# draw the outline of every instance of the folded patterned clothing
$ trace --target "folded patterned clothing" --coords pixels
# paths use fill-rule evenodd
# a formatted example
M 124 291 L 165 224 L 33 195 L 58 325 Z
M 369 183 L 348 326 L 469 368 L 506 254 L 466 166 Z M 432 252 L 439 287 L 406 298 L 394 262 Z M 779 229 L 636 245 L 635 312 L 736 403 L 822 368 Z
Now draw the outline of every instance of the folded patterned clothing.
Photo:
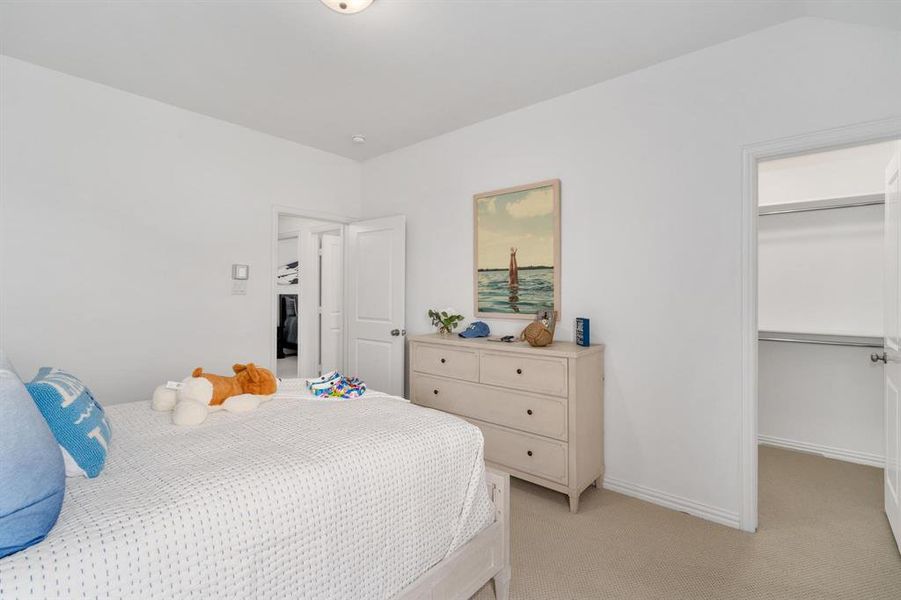
M 366 391 L 366 386 L 364 382 L 358 378 L 354 377 L 348 378 L 343 376 L 337 371 L 333 371 L 314 379 L 310 379 L 306 380 L 306 387 L 316 396 L 324 396 L 346 398 L 356 398 L 362 396 Z

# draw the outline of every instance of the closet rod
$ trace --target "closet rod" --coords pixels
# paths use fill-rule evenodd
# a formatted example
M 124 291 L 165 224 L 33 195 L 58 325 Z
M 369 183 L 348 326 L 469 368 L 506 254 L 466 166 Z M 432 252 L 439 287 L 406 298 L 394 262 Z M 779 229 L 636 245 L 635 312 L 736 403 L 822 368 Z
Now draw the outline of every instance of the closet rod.
M 878 337 L 833 335 L 793 333 L 783 332 L 760 331 L 758 338 L 759 341 L 764 341 L 798 343 L 822 345 L 854 347 L 871 348 L 875 348 L 882 349 L 884 345 L 884 340 Z
M 880 205 L 884 204 L 884 194 L 871 194 L 865 195 L 831 199 L 767 205 L 759 206 L 759 216 L 806 212 Z

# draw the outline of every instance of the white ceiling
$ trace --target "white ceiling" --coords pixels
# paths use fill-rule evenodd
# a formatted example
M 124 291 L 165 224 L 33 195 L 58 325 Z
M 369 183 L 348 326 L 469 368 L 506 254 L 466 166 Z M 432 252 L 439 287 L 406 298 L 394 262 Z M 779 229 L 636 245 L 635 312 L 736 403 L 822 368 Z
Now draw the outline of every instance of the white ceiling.
M 215 2 L 159 1 L 0 1 L 0 53 L 352 158 L 364 159 L 775 24 L 809 14 L 875 25 L 901 26 L 901 2 L 801 2 L 789 0 L 605 1 L 577 0 L 378 0 L 365 12 L 351 16 L 336 14 L 316 0 Z M 359 132 L 367 137 L 366 145 L 352 145 L 350 136 Z

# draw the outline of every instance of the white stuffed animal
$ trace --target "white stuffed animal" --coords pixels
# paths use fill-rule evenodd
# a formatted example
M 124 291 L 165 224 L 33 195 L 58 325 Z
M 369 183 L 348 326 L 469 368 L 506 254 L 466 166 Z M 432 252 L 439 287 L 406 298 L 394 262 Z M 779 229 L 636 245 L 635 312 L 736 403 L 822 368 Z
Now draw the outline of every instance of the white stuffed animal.
M 277 387 L 277 381 L 270 371 L 256 367 L 252 362 L 246 365 L 236 364 L 232 367 L 236 376 L 228 377 L 203 373 L 202 368 L 198 368 L 175 389 L 166 385 L 158 386 L 154 392 L 151 405 L 155 411 L 173 411 L 173 422 L 177 425 L 196 425 L 202 423 L 210 412 L 223 409 L 233 413 L 250 411 L 258 407 L 261 402 L 272 397 Z

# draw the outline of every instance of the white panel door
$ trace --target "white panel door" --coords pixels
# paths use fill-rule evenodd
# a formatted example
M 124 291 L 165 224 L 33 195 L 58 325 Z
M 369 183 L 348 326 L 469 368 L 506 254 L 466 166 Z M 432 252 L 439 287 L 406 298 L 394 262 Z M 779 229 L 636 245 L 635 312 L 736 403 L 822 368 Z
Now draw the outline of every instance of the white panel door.
M 343 237 L 337 232 L 321 233 L 320 260 L 320 328 L 321 332 L 320 345 L 320 371 L 324 373 L 334 370 L 344 370 L 343 357 L 344 338 L 343 289 Z
M 347 346 L 347 375 L 363 378 L 369 388 L 399 396 L 403 394 L 405 335 L 405 220 L 402 215 L 352 223 L 347 228 L 348 273 L 347 320 L 348 327 Z
M 885 342 L 884 367 L 885 379 L 884 402 L 886 458 L 884 471 L 885 509 L 895 540 L 901 550 L 901 397 L 898 392 L 901 388 L 901 143 L 898 150 L 886 169 L 885 210 Z

